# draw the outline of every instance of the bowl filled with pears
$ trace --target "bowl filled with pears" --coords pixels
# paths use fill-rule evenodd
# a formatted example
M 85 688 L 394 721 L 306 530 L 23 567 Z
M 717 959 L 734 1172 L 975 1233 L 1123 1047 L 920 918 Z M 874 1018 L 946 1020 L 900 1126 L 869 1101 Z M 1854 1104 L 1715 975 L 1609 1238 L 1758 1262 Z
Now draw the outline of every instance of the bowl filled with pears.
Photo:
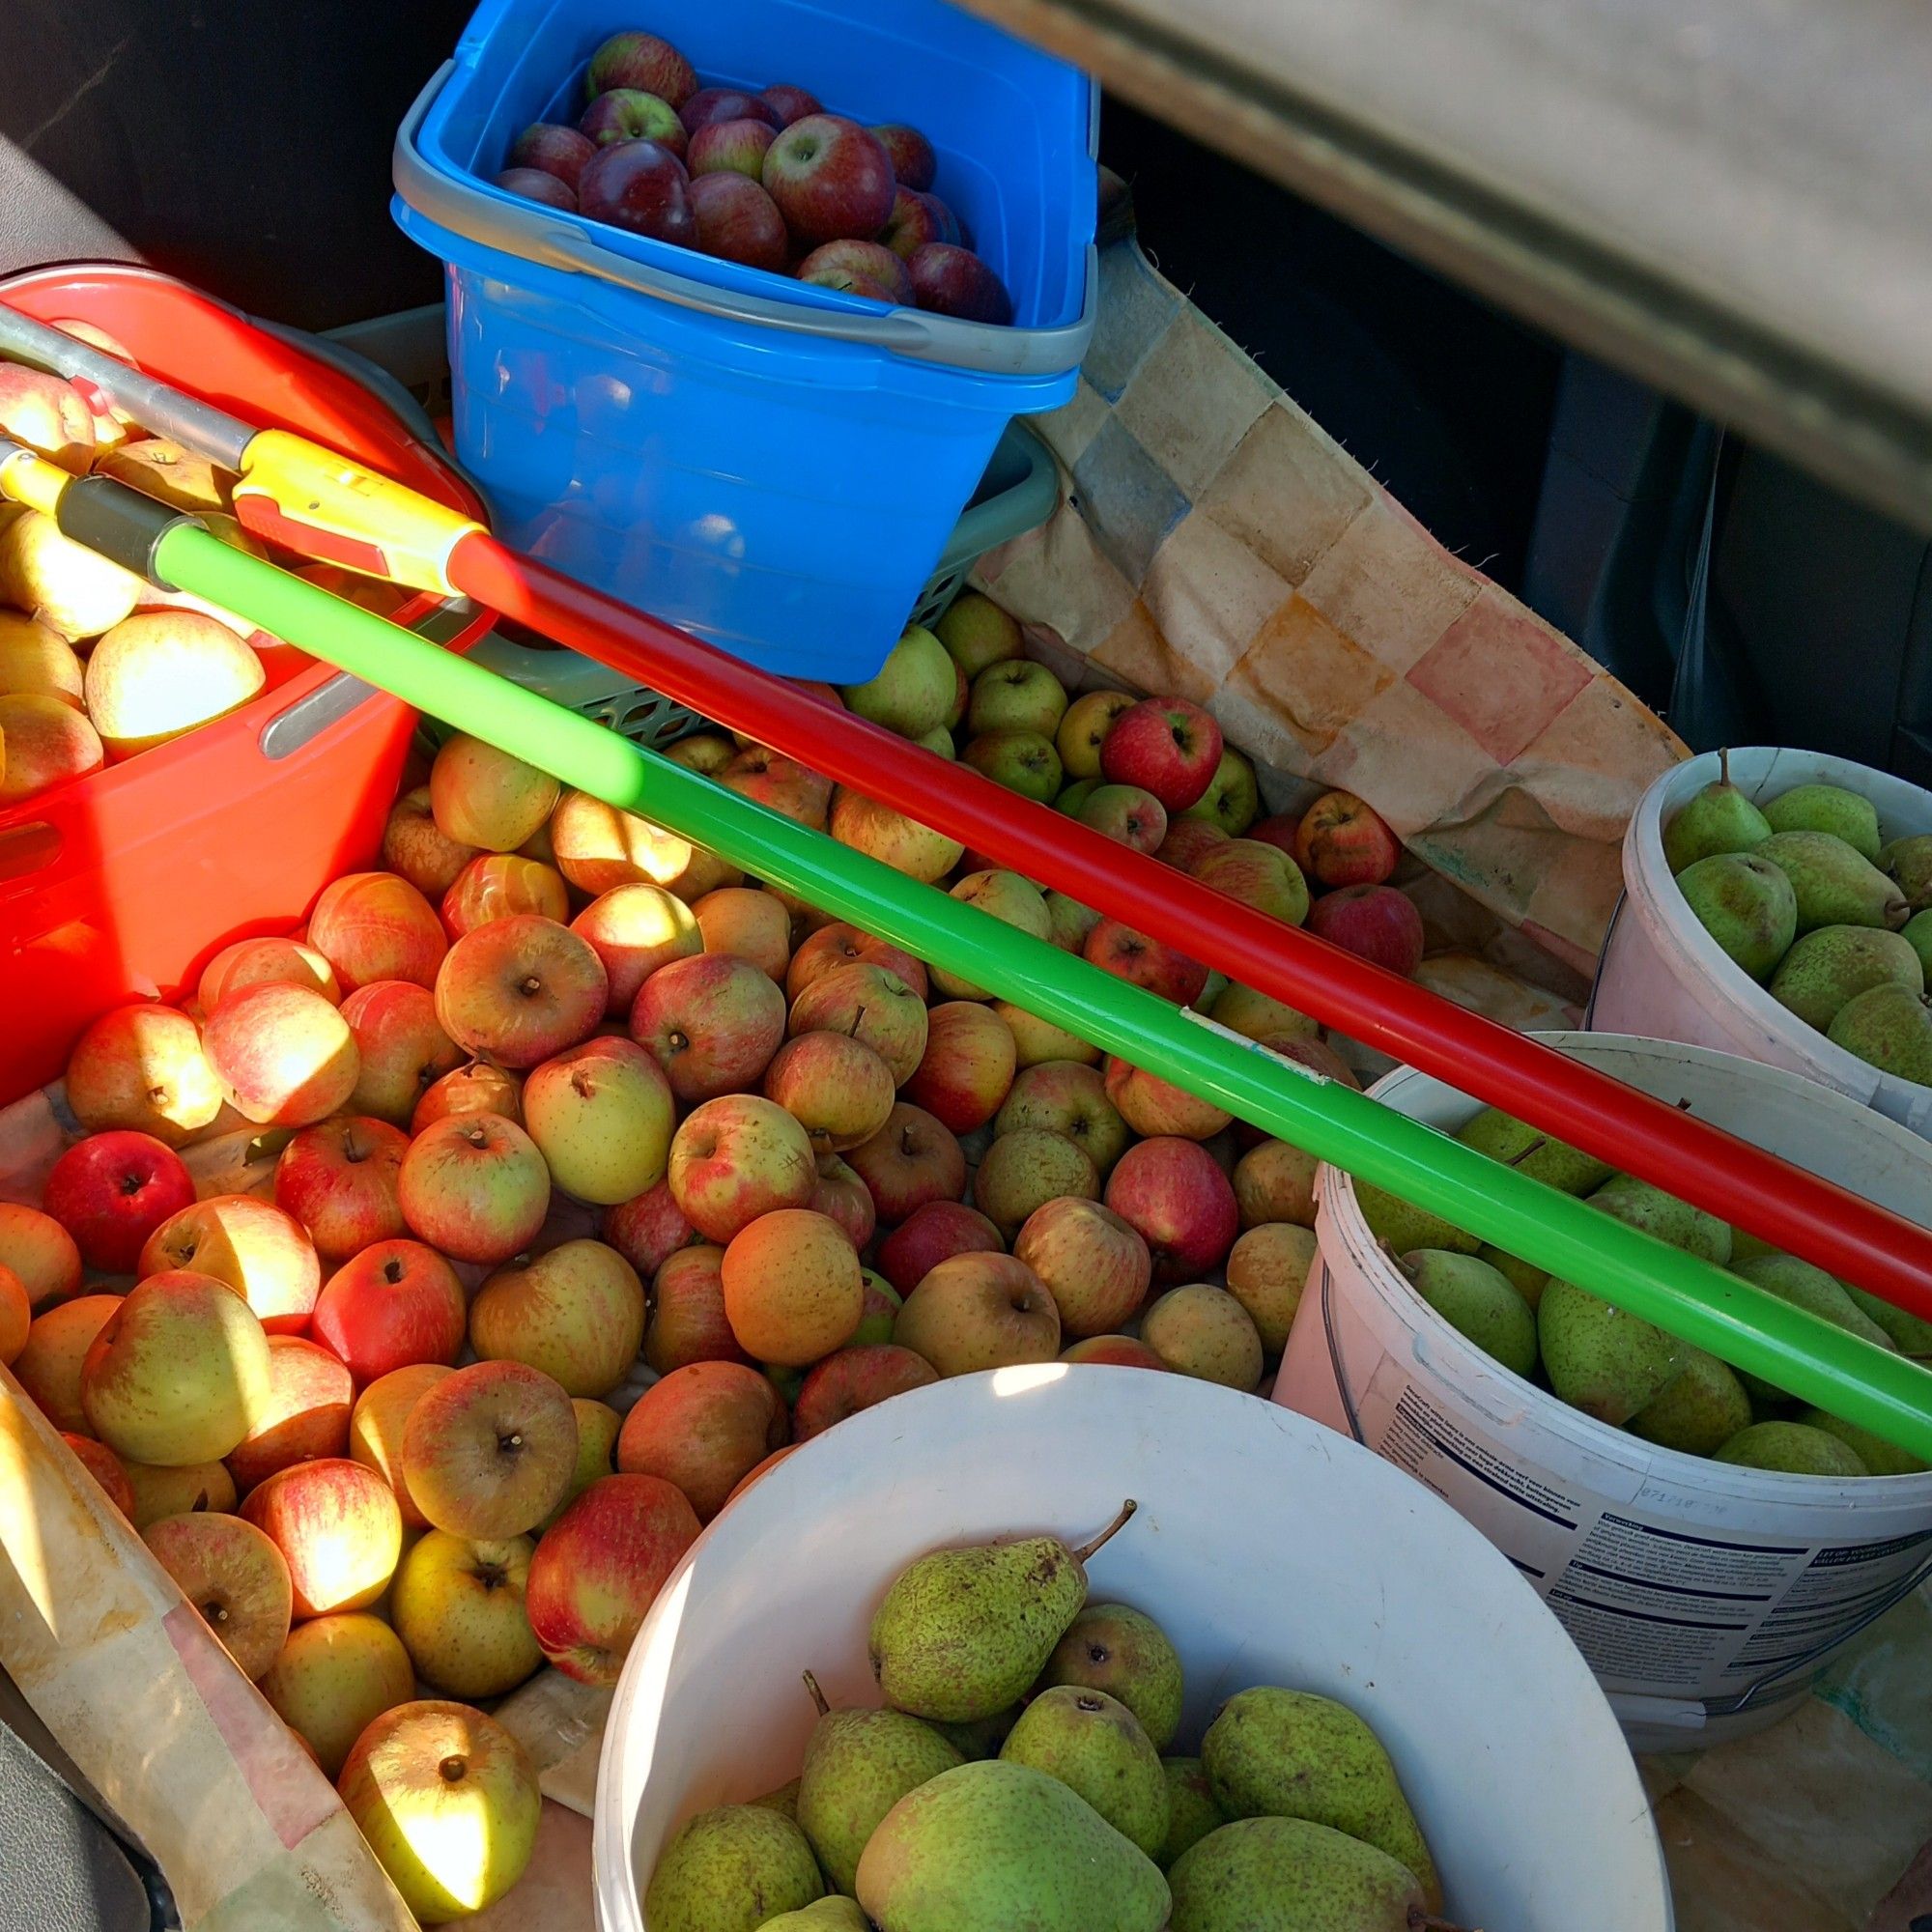
M 860 1415 L 774 1466 L 715 1520 L 660 1595 L 632 1651 L 606 1726 L 595 1820 L 598 1912 L 603 1932 L 1533 1932 L 1555 1924 L 1615 1923 L 1622 1932 L 1666 1932 L 1672 1921 L 1662 1858 L 1634 1764 L 1600 1690 L 1559 1627 L 1506 1561 L 1450 1509 L 1385 1463 L 1301 1417 L 1205 1382 L 1109 1366 L 1052 1364 L 954 1378 Z

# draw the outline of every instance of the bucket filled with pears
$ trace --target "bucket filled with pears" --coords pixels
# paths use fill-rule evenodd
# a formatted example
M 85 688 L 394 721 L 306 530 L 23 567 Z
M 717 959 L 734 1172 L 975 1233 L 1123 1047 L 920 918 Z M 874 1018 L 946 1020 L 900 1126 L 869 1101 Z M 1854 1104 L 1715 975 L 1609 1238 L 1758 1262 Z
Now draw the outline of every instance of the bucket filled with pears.
M 599 1915 L 605 1932 L 1530 1932 L 1608 1910 L 1624 1932 L 1666 1932 L 1667 1887 L 1633 1764 L 1599 1690 L 1554 1622 L 1466 1523 L 1385 1464 L 1297 1416 L 1206 1383 L 1115 1368 L 1056 1364 L 952 1379 L 851 1419 L 762 1476 L 701 1538 L 659 1599 L 635 1646 L 607 1726 L 597 1819 Z
M 1325 1167 L 1319 1176 L 1318 1260 L 1288 1343 L 1274 1399 L 1354 1435 L 1443 1494 L 1514 1560 L 1574 1636 L 1638 1749 L 1684 1748 L 1742 1734 L 1784 1716 L 1834 1656 L 1923 1576 L 1932 1540 L 1932 1471 L 1911 1455 L 1615 1308 L 1583 1284 L 1555 1280 L 1424 1211 Z M 1564 1052 L 1922 1224 L 1932 1218 L 1932 1145 L 1855 1101 L 1784 1071 L 1694 1046 L 1603 1034 L 1544 1036 Z M 1932 1326 L 1413 1069 L 1400 1069 L 1371 1090 L 1386 1103 L 1878 1346 L 1932 1361 Z

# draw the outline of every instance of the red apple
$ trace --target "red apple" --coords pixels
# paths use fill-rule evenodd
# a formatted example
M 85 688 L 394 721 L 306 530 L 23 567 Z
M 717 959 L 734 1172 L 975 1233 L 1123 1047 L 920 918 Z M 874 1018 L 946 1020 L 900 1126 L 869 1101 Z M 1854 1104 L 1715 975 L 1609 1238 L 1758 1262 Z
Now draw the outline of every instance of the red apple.
M 128 1274 L 135 1270 L 144 1245 L 157 1227 L 196 1199 L 193 1181 L 179 1155 L 152 1135 L 123 1130 L 95 1134 L 63 1152 L 48 1175 L 43 1197 L 45 1210 L 69 1233 L 89 1268 L 110 1274 Z
M 551 1179 L 543 1155 L 525 1130 L 497 1115 L 453 1115 L 430 1125 L 412 1141 L 400 1169 L 398 1188 L 404 1218 L 414 1235 L 455 1260 L 497 1265 L 526 1249 L 543 1226 L 550 1207 Z
M 817 1178 L 808 1206 L 836 1222 L 843 1230 L 855 1248 L 863 1251 L 876 1231 L 877 1214 L 869 1192 L 857 1173 L 835 1153 L 818 1157 Z
M 1104 1204 L 1136 1230 L 1154 1255 L 1156 1279 L 1164 1283 L 1199 1279 L 1220 1264 L 1239 1230 L 1238 1208 L 1233 1186 L 1211 1155 L 1196 1142 L 1173 1137 L 1143 1140 L 1122 1156 L 1107 1183 Z
M 1151 1277 L 1151 1258 L 1144 1238 L 1120 1215 L 1098 1203 L 1074 1197 L 1059 1197 L 1037 1207 L 1015 1237 L 1013 1255 L 1033 1270 L 1052 1294 L 1059 1311 L 1063 1337 L 1080 1338 L 1107 1333 L 1130 1320 L 1145 1298 Z
M 741 1478 L 774 1450 L 785 1444 L 789 1431 L 785 1406 L 768 1379 L 756 1370 L 731 1361 L 702 1361 L 675 1370 L 651 1386 L 630 1409 L 619 1436 L 615 1460 L 622 1474 L 656 1476 L 681 1489 L 701 1523 L 711 1520 Z
M 1153 854 L 1168 837 L 1169 821 L 1165 807 L 1150 792 L 1134 784 L 1107 783 L 1095 787 L 1084 801 L 1077 815 L 1081 823 L 1142 854 Z
M 1108 1334 L 1084 1339 L 1063 1352 L 1059 1360 L 1071 1364 L 1091 1364 L 1135 1368 L 1167 1373 L 1167 1365 L 1154 1351 L 1137 1339 L 1125 1335 Z
M 148 1001 L 113 1009 L 88 1025 L 70 1055 L 65 1077 L 68 1107 L 87 1132 L 124 1129 L 149 1133 L 168 1146 L 182 1146 L 213 1124 L 223 1103 L 219 1085 L 204 1055 L 197 1027 L 185 1012 Z M 226 950 L 229 953 L 254 947 L 277 949 L 288 943 L 264 940 Z M 318 955 L 310 955 L 325 975 L 329 971 Z
M 693 179 L 689 191 L 696 221 L 696 239 L 692 245 L 710 256 L 775 272 L 784 271 L 790 255 L 789 238 L 776 204 L 758 182 L 740 172 L 716 169 Z
M 807 1374 L 794 1406 L 794 1432 L 798 1441 L 804 1441 L 858 1412 L 896 1396 L 939 1380 L 938 1373 L 928 1361 L 908 1348 L 883 1344 L 844 1348 L 826 1357 Z
M 24 1286 L 30 1306 L 36 1311 L 65 1300 L 78 1292 L 82 1277 L 82 1264 L 78 1247 L 65 1229 L 51 1215 L 23 1204 L 0 1202 L 0 1264 L 11 1269 Z
M 136 1507 L 132 1488 L 119 1458 L 105 1444 L 88 1436 L 63 1431 L 63 1440 L 119 1511 L 131 1524 Z
M 350 1368 L 327 1349 L 303 1338 L 286 1334 L 269 1336 L 270 1390 L 266 1406 L 257 1414 L 248 1434 L 225 1459 L 239 1492 L 244 1494 L 280 1470 L 300 1462 L 346 1456 L 354 1388 Z
M 329 961 L 345 993 L 376 980 L 406 979 L 430 987 L 448 945 L 443 928 L 429 901 L 409 881 L 389 872 L 362 872 L 341 876 L 324 889 L 310 915 L 306 943 Z
M 569 1395 L 550 1376 L 517 1361 L 478 1361 L 440 1378 L 416 1397 L 403 1431 L 402 1464 L 407 1491 L 431 1525 L 456 1537 L 490 1539 L 523 1535 L 547 1519 L 567 1496 L 578 1458 L 578 1419 Z
M 958 224 L 951 210 L 937 197 L 900 185 L 895 190 L 892 213 L 878 239 L 903 261 L 908 261 L 921 248 L 931 242 L 957 243 L 961 238 Z
M 573 213 L 579 210 L 574 191 L 554 175 L 537 168 L 515 168 L 502 171 L 493 178 L 493 185 L 520 197 Z
M 449 837 L 435 822 L 430 787 L 424 785 L 406 792 L 392 809 L 384 834 L 381 856 L 384 867 L 431 898 L 439 898 L 479 849 Z
M 1222 732 L 1213 719 L 1199 706 L 1179 697 L 1144 699 L 1120 715 L 1101 747 L 1101 770 L 1110 782 L 1139 785 L 1152 793 L 1171 813 L 1182 812 L 1204 796 L 1219 763 L 1223 747 Z
M 657 967 L 705 951 L 705 941 L 692 910 L 674 895 L 651 884 L 631 884 L 604 893 L 571 922 L 571 928 L 589 943 L 605 966 L 608 984 L 607 1010 L 614 1017 L 627 1018 L 639 987 Z
M 334 1003 L 340 1002 L 341 990 L 328 961 L 313 949 L 283 937 L 263 937 L 237 941 L 219 951 L 202 971 L 195 993 L 204 1013 L 212 1012 L 230 995 L 251 985 L 275 982 L 306 986 Z M 168 1013 L 168 1009 L 138 1008 L 119 1009 L 123 1013 Z M 71 1106 L 75 1089 L 74 1065 L 71 1062 L 68 1078 Z M 105 1121 L 99 1124 L 128 1124 Z M 77 1046 L 74 1059 L 82 1057 Z
M 579 130 L 561 125 L 538 123 L 526 128 L 512 145 L 509 156 L 510 170 L 539 170 L 550 173 L 571 190 L 573 196 L 583 166 L 595 154 L 595 143 Z
M 1261 819 L 1251 826 L 1244 836 L 1250 838 L 1272 844 L 1292 858 L 1295 857 L 1295 845 L 1300 824 L 1300 813 L 1282 813 Z
M 724 887 L 707 894 L 691 909 L 702 937 L 702 950 L 746 958 L 782 987 L 791 955 L 789 914 L 777 895 L 756 887 Z
M 1182 815 L 1172 822 L 1166 837 L 1153 853 L 1157 859 L 1182 872 L 1190 872 L 1194 867 L 1217 848 L 1229 841 L 1229 835 L 1208 821 Z
M 399 1368 L 421 1363 L 453 1364 L 464 1344 L 468 1309 L 462 1286 L 448 1263 L 434 1250 L 412 1239 L 390 1239 L 372 1244 L 347 1262 L 324 1286 L 311 1320 L 311 1334 L 351 1368 L 358 1382 L 365 1384 Z
M 884 226 L 892 211 L 895 185 L 891 160 L 876 137 L 859 124 L 839 116 L 819 114 L 804 117 L 783 129 L 766 155 L 761 180 L 784 216 L 787 227 L 802 245 L 813 245 L 844 237 L 871 238 Z
M 717 774 L 718 782 L 742 796 L 817 831 L 825 830 L 833 787 L 831 781 L 804 764 L 761 745 L 752 744 L 741 749 Z
M 621 1255 L 643 1279 L 650 1280 L 670 1257 L 699 1238 L 676 1204 L 667 1179 L 661 1179 L 649 1189 L 606 1210 L 602 1220 L 602 1238 Z
M 242 1504 L 239 1515 L 272 1540 L 287 1562 L 293 1586 L 295 1617 L 304 1619 L 360 1608 L 376 1601 L 387 1587 L 401 1553 L 401 1520 L 395 1496 L 376 1472 L 346 1457 L 297 1463 L 256 1486 Z
M 689 137 L 675 110 L 658 97 L 641 90 L 625 88 L 607 91 L 591 101 L 579 123 L 579 131 L 598 148 L 642 139 L 654 141 L 681 160 L 685 155 Z
M 374 1118 L 340 1116 L 300 1130 L 286 1145 L 275 1166 L 275 1204 L 301 1225 L 322 1260 L 338 1264 L 378 1241 L 399 1238 L 406 1231 L 399 1201 L 399 1173 L 410 1139 L 396 1127 Z
M 954 1001 L 930 1009 L 926 1050 L 904 1091 L 907 1099 L 925 1109 L 954 1133 L 963 1134 L 981 1126 L 999 1111 L 1013 1082 L 1017 1052 L 1010 1030 L 998 1014 L 977 1001 Z
M 47 1307 L 31 1321 L 26 1342 L 10 1366 L 21 1386 L 55 1428 L 67 1433 L 90 1433 L 82 1397 L 82 1377 L 86 1359 L 103 1327 L 120 1310 L 125 1296 L 103 1293 L 79 1295 Z
M 794 1036 L 816 1030 L 843 1033 L 872 1047 L 886 1062 L 898 1085 L 911 1078 L 925 1051 L 929 1021 L 922 998 L 891 971 L 870 963 L 842 966 L 813 981 L 793 1001 L 788 1027 Z
M 763 158 L 778 131 L 762 119 L 749 118 L 740 120 L 709 123 L 690 138 L 686 161 L 693 183 L 712 172 L 735 172 L 757 184 L 761 182 Z
M 290 1570 L 277 1547 L 258 1528 L 234 1517 L 213 1513 L 186 1513 L 163 1517 L 142 1532 L 149 1549 L 219 1639 L 242 1673 L 253 1681 L 266 1673 L 289 1636 L 292 1605 Z
M 1129 1128 L 1144 1137 L 1174 1136 L 1198 1141 L 1208 1140 L 1230 1124 L 1231 1113 L 1115 1056 L 1107 1061 L 1103 1077 L 1106 1096 Z
M 1060 1345 L 1059 1316 L 1051 1295 L 1029 1268 L 1007 1254 L 976 1253 L 960 1254 L 937 1264 L 908 1296 L 895 1323 L 895 1343 L 923 1356 L 943 1378 L 1054 1359 Z
M 697 89 L 697 78 L 689 62 L 670 43 L 646 32 L 628 31 L 614 34 L 602 43 L 591 57 L 586 73 L 585 93 L 588 98 L 617 87 L 642 89 L 668 101 L 674 108 L 681 108 Z
M 1379 885 L 1391 876 L 1401 856 L 1401 845 L 1382 819 L 1362 799 L 1344 791 L 1333 791 L 1320 796 L 1302 816 L 1294 837 L 1293 856 L 1303 871 L 1323 886 Z
M 696 245 L 697 226 L 683 164 L 670 150 L 652 140 L 624 140 L 601 149 L 584 167 L 579 185 L 580 211 L 587 216 L 657 240 L 687 247 Z
M 807 1130 L 816 1156 L 855 1148 L 881 1129 L 895 1102 L 895 1087 L 891 1069 L 872 1048 L 845 1035 L 821 1031 L 799 1035 L 781 1045 L 764 1071 L 763 1092 L 794 1117 Z
M 902 1102 L 895 1105 L 880 1132 L 845 1156 L 867 1185 L 881 1222 L 896 1226 L 928 1202 L 958 1201 L 966 1188 L 966 1158 L 955 1136 L 932 1115 L 916 1106 Z
M 868 294 L 869 290 L 855 287 L 864 282 L 884 289 L 894 305 L 910 305 L 913 298 L 912 285 L 900 257 L 879 242 L 842 238 L 820 245 L 807 256 L 796 271 L 799 280 L 824 286 Z
M 1010 324 L 1013 314 L 1010 297 L 1000 277 L 978 254 L 952 242 L 928 242 L 916 249 L 906 264 L 920 308 L 976 322 L 1000 325 Z
M 697 1361 L 718 1360 L 755 1366 L 733 1333 L 725 1310 L 722 1274 L 724 1248 L 708 1243 L 680 1249 L 664 1261 L 652 1283 L 651 1311 L 642 1345 L 643 1360 L 661 1377 Z
M 786 998 L 794 1003 L 815 981 L 842 965 L 870 964 L 884 968 L 908 985 L 923 1002 L 927 996 L 928 982 L 924 965 L 905 952 L 841 922 L 822 925 L 803 942 L 793 955 L 785 977 Z
M 842 1229 L 828 1217 L 807 1208 L 778 1210 L 760 1217 L 731 1239 L 721 1266 L 721 1277 L 730 1327 L 748 1352 L 768 1366 L 802 1370 L 849 1342 L 863 1315 L 865 1289 L 860 1262 Z
M 214 1277 L 243 1297 L 268 1332 L 300 1332 L 307 1324 L 320 1287 L 321 1267 L 305 1232 L 291 1215 L 268 1202 L 243 1194 L 213 1196 L 190 1203 L 158 1226 L 143 1246 L 137 1269 L 143 1277 L 180 1268 Z
M 428 1088 L 462 1065 L 466 1057 L 439 1024 L 434 997 L 425 987 L 409 980 L 384 980 L 366 984 L 348 996 L 340 1009 L 354 1038 L 358 1059 L 358 1075 L 347 1104 L 351 1111 L 400 1125 L 408 1122 Z
M 1199 998 L 1207 982 L 1207 968 L 1158 941 L 1113 919 L 1104 917 L 1091 929 L 1082 948 L 1082 955 L 1093 964 L 1179 1004 L 1189 1005 Z
M 1341 888 L 1315 900 L 1308 915 L 1308 928 L 1323 939 L 1403 977 L 1412 977 L 1422 958 L 1426 943 L 1421 914 L 1404 894 L 1388 886 L 1364 884 Z
M 782 128 L 808 116 L 822 112 L 822 104 L 809 90 L 791 83 L 776 83 L 761 89 L 758 98 L 777 115 L 779 126 Z
M 561 923 L 569 918 L 568 890 L 560 874 L 552 867 L 520 854 L 482 853 L 469 862 L 442 896 L 439 911 L 452 940 L 489 922 L 515 914 L 535 913 Z
M 1197 881 L 1289 924 L 1301 924 L 1307 917 L 1309 898 L 1306 883 L 1295 862 L 1266 841 L 1232 838 L 1202 855 L 1194 864 L 1191 874 Z
M 669 1152 L 668 1182 L 676 1203 L 689 1221 L 710 1240 L 724 1243 L 760 1215 L 778 1208 L 807 1206 L 818 1178 L 807 1131 L 778 1104 L 757 1095 L 732 1094 L 706 1101 L 695 1109 L 675 1132 Z
M 350 1025 L 338 1009 L 321 994 L 295 985 L 270 983 L 253 986 L 230 997 L 207 1019 L 202 1036 L 203 1051 L 229 1103 L 248 1120 L 264 1125 L 300 1127 L 324 1119 L 348 1105 L 360 1074 L 359 1053 Z
M 936 175 L 936 157 L 930 141 L 916 128 L 904 124 L 878 124 L 869 128 L 885 150 L 896 182 L 907 188 L 923 192 L 931 188 Z
M 678 1099 L 686 1105 L 753 1087 L 758 1081 L 785 1037 L 785 998 L 771 979 L 752 963 L 729 954 L 701 953 L 663 965 L 650 975 L 639 992 L 630 1016 L 630 1036 L 658 1061 Z
M 992 1221 L 978 1209 L 958 1200 L 933 1200 L 918 1208 L 879 1245 L 878 1267 L 901 1294 L 909 1293 L 934 1265 L 957 1254 L 972 1252 L 1004 1252 L 1004 1245 Z
M 426 1090 L 412 1116 L 409 1132 L 419 1135 L 429 1124 L 452 1115 L 470 1113 L 493 1113 L 522 1125 L 520 1076 L 478 1060 L 442 1077 Z
M 518 1069 L 527 1069 L 589 1037 L 603 1017 L 608 1002 L 608 980 L 603 963 L 587 940 L 567 926 L 536 915 L 525 914 L 497 920 L 464 936 L 452 946 L 436 977 L 436 1014 L 445 1034 L 468 1054 Z
M 745 119 L 764 121 L 776 130 L 780 126 L 779 110 L 763 98 L 731 88 L 706 87 L 696 91 L 679 105 L 680 116 L 689 135 L 695 135 L 706 127 Z

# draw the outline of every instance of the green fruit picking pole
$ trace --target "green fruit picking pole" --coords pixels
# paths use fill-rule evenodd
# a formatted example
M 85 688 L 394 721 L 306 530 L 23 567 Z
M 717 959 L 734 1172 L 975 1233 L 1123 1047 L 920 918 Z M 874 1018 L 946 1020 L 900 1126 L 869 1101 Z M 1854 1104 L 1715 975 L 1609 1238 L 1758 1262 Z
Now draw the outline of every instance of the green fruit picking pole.
M 156 578 L 238 611 L 286 640 L 620 809 L 647 815 L 749 871 L 949 970 L 1559 1277 L 1576 1280 L 1628 1311 L 1931 1462 L 1932 1375 L 1904 1359 L 1492 1159 L 1340 1084 L 1321 1078 L 1144 990 L 635 746 L 617 734 L 223 542 L 190 523 L 176 523 L 160 538 L 152 554 Z

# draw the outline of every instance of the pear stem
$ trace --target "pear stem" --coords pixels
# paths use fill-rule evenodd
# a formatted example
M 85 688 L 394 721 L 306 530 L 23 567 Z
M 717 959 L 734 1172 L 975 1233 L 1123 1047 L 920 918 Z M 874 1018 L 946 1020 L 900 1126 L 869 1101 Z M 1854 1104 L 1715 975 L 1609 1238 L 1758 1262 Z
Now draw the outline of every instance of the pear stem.
M 1548 1145 L 1548 1136 L 1538 1136 L 1503 1164 L 1512 1168 L 1516 1168 L 1533 1154 Z
M 1728 760 L 1729 753 L 1727 747 L 1720 749 L 1719 756 L 1720 762 L 1720 774 L 1719 784 L 1728 788 L 1731 782 L 1729 773 Z
M 1092 1541 L 1075 1548 L 1073 1552 L 1075 1559 L 1083 1565 L 1123 1527 L 1136 1512 L 1138 1505 L 1133 1499 L 1127 1499 L 1113 1520 Z
M 1385 1238 L 1379 1238 L 1377 1244 L 1392 1267 L 1406 1280 L 1413 1284 L 1417 1278 L 1417 1271 L 1409 1267 L 1405 1261 L 1394 1249 L 1392 1243 Z
M 805 1686 L 821 1717 L 829 1715 L 831 1708 L 812 1671 L 807 1669 L 802 1673 Z
M 1469 1932 L 1467 1929 L 1415 1908 L 1410 1910 L 1408 1917 L 1409 1932 Z

